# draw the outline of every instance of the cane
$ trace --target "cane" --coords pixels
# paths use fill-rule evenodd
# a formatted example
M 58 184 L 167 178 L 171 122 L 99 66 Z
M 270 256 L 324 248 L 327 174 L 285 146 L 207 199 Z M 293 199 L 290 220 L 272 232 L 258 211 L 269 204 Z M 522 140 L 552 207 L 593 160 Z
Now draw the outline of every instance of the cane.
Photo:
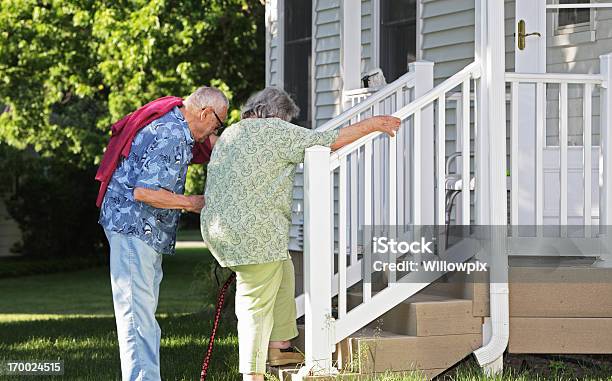
M 210 336 L 206 353 L 203 361 L 201 373 L 200 381 L 205 381 L 206 378 L 210 360 L 212 356 L 214 342 L 222 309 L 225 301 L 225 297 L 228 289 L 231 284 L 236 278 L 236 274 L 233 271 L 219 291 L 216 305 L 215 314 L 213 325 Z M 216 271 L 215 274 L 216 277 Z

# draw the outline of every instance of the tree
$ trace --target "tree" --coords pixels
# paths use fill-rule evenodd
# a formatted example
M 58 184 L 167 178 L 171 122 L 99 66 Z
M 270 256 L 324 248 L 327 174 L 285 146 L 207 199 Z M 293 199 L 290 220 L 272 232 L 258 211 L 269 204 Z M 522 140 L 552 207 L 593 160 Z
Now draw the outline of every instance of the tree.
M 253 91 L 263 86 L 264 72 L 264 7 L 259 0 L 224 0 L 190 1 L 155 0 L 151 1 L 49 0 L 1 0 L 0 20 L 0 104 L 6 105 L 5 112 L 0 115 L 0 140 L 22 149 L 29 145 L 45 156 L 66 156 L 69 161 L 81 166 L 93 165 L 100 159 L 111 123 L 141 105 L 157 97 L 170 94 L 184 96 L 200 85 L 214 85 L 223 89 L 233 100 L 233 105 L 238 105 Z M 231 116 L 237 118 L 235 109 Z

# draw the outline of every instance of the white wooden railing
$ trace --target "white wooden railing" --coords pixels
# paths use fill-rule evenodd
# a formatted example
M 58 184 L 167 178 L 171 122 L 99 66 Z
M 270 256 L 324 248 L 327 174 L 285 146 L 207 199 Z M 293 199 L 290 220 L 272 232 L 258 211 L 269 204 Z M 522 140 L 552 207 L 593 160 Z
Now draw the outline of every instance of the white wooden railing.
M 409 72 L 405 74 L 393 82 L 379 89 L 358 89 L 345 93 L 344 97 L 351 106 L 339 115 L 316 129 L 322 131 L 342 128 L 362 120 L 373 115 L 392 114 L 410 102 L 417 96 L 431 90 L 433 83 L 433 64 L 426 62 L 411 63 Z M 347 288 L 361 281 L 361 262 L 357 260 L 357 253 L 361 251 L 361 236 L 357 227 L 363 226 L 364 217 L 364 210 L 356 208 L 358 204 L 363 204 L 364 193 L 351 192 L 351 205 L 350 226 L 354 227 L 350 233 L 349 237 L 351 257 L 347 270 Z M 377 213 L 373 221 L 379 224 L 383 222 L 384 204 L 385 198 L 382 194 L 384 182 L 381 176 L 388 173 L 389 161 L 385 151 L 388 147 L 384 146 L 382 136 L 373 145 L 373 167 L 374 185 L 370 197 L 374 197 L 375 209 Z M 363 155 L 358 155 L 350 159 L 348 164 L 351 169 L 351 173 L 356 174 L 359 168 L 364 168 Z M 294 194 L 303 195 L 303 168 L 298 168 L 294 190 Z M 400 157 L 403 156 L 403 147 L 410 144 L 410 135 L 402 131 L 397 137 L 404 143 L 400 145 Z M 304 316 L 304 294 L 296 296 L 297 316 Z M 408 176 L 407 170 L 403 162 L 398 164 L 401 177 L 400 183 L 403 183 Z M 349 177 L 350 189 L 354 190 L 358 188 L 360 178 L 356 175 Z M 338 294 L 337 280 L 338 276 L 337 272 L 334 276 L 332 291 L 333 297 Z M 293 227 L 297 232 L 301 232 L 303 224 L 303 214 L 297 218 L 301 226 Z M 294 212 L 304 208 L 298 204 L 296 209 L 295 203 L 300 201 L 294 199 Z M 338 193 L 335 192 L 334 201 L 338 202 Z M 293 239 L 301 242 L 302 237 L 298 236 Z M 338 229 L 338 220 L 333 225 Z M 294 249 L 303 249 L 303 247 L 295 247 Z
M 379 225 L 431 225 L 444 219 L 445 113 L 447 95 L 460 87 L 464 111 L 470 109 L 470 90 L 473 82 L 478 82 L 480 64 L 476 61 L 444 82 L 392 113 L 402 120 L 402 131 L 393 139 L 379 133 L 373 133 L 333 153 L 326 147 L 313 147 L 306 151 L 304 173 L 305 212 L 304 219 L 304 294 L 306 361 L 303 371 L 313 374 L 332 372 L 332 354 L 336 344 L 412 295 L 418 292 L 443 274 L 430 272 L 410 272 L 398 280 L 393 272 L 388 274 L 387 287 L 374 293 L 369 282 L 363 282 L 362 303 L 348 309 L 347 290 L 355 280 L 365 279 L 366 275 L 361 268 L 358 240 L 364 226 Z M 384 101 L 391 91 L 382 89 L 326 124 L 323 128 L 335 128 L 358 121 L 360 115 L 373 115 L 386 113 Z M 464 112 L 457 132 L 461 137 L 463 158 L 470 158 L 470 134 L 471 114 Z M 471 194 L 468 181 L 464 181 L 462 224 L 469 225 Z M 465 239 L 453 247 L 466 260 L 477 252 L 473 242 Z M 470 159 L 462 161 L 460 172 L 464 178 L 470 178 Z M 332 313 L 332 297 L 338 294 L 337 315 Z M 395 262 L 397 258 L 390 255 L 389 262 Z M 337 253 L 337 266 L 334 265 L 334 253 Z M 427 192 L 422 190 L 429 185 Z
M 611 206 L 612 196 L 610 158 L 612 151 L 610 136 L 611 129 L 610 112 L 612 105 L 609 92 L 611 55 L 601 56 L 601 74 L 532 74 L 506 73 L 506 80 L 510 96 L 510 150 L 511 154 L 510 171 L 512 184 L 511 201 L 511 220 L 513 225 L 529 223 L 533 225 L 580 225 L 609 224 L 612 211 Z M 525 156 L 520 143 L 530 137 L 522 135 L 520 114 L 528 111 L 535 114 L 535 147 L 530 152 L 535 151 L 535 192 L 524 192 L 531 184 L 532 173 L 521 170 L 520 158 Z M 582 144 L 568 145 L 570 123 L 582 126 Z M 547 143 L 547 120 L 558 125 L 558 142 Z M 599 144 L 593 144 L 594 118 L 599 117 Z M 593 96 L 598 94 L 600 98 L 599 116 L 593 109 Z M 579 95 L 571 102 L 574 112 L 570 113 L 570 89 Z M 525 104 L 521 97 L 533 97 L 533 104 Z M 558 107 L 558 113 L 549 111 Z
M 365 88 L 347 91 L 343 95 L 342 103 L 344 112 L 315 129 L 321 131 L 341 128 L 373 115 L 382 114 L 390 114 L 409 103 L 417 96 L 431 89 L 433 85 L 433 64 L 426 62 L 416 62 L 411 64 L 408 72 L 396 80 L 379 89 Z M 303 251 L 303 168 L 298 166 L 294 188 L 294 197 L 292 209 L 292 224 L 290 236 L 290 250 Z M 298 304 L 298 315 L 303 314 L 303 297 Z M 379 161 L 382 166 L 389 164 Z M 377 149 L 376 155 L 382 154 Z

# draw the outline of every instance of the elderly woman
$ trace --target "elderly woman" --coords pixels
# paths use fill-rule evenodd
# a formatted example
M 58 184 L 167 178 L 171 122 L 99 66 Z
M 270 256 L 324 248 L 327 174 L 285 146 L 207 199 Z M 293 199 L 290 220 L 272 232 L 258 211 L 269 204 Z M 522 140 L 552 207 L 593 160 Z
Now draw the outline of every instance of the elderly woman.
M 302 362 L 302 354 L 291 351 L 290 340 L 298 335 L 294 297 L 294 269 L 288 250 L 292 194 L 296 164 L 304 160 L 305 149 L 317 145 L 329 146 L 333 151 L 377 130 L 393 136 L 401 124 L 398 118 L 387 116 L 374 117 L 342 129 L 319 132 L 288 123 L 299 114 L 299 110 L 288 94 L 278 88 L 269 87 L 252 96 L 243 108 L 241 121 L 228 128 L 217 141 L 208 166 L 208 174 L 204 208 L 201 214 L 201 230 L 204 241 L 221 266 L 230 268 L 236 272 L 237 279 L 235 308 L 238 321 L 239 355 L 239 368 L 244 380 L 264 380 L 266 357 L 271 365 L 283 365 Z

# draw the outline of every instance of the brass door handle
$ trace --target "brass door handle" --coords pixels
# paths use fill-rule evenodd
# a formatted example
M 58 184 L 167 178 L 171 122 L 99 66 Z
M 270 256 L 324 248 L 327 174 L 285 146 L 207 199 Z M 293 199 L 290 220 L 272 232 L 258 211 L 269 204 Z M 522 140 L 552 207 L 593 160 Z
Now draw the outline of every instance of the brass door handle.
M 526 33 L 525 30 L 525 21 L 521 19 L 518 23 L 518 28 L 517 26 L 518 32 L 518 40 L 517 42 L 519 51 L 520 50 L 524 50 L 525 48 L 525 41 L 526 37 L 531 36 L 536 36 L 541 37 L 541 34 L 538 32 Z

